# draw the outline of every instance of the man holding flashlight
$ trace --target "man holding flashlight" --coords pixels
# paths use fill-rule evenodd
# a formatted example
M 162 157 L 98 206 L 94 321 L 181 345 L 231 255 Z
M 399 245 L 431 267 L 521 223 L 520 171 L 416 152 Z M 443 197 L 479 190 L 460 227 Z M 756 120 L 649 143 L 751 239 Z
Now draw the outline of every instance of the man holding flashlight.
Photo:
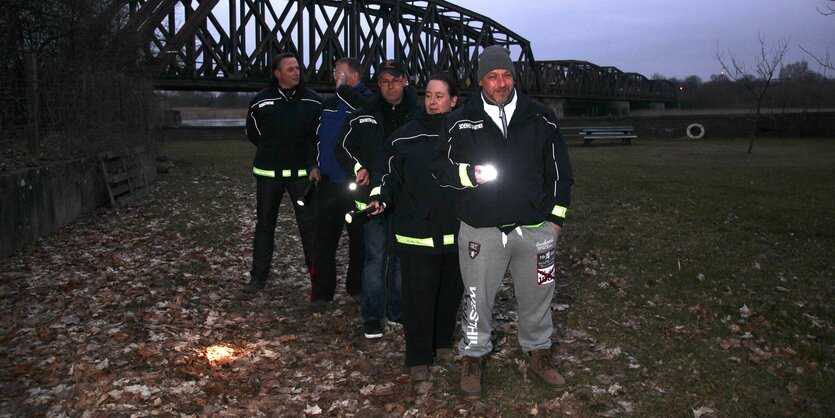
M 380 166 L 377 159 L 383 159 L 383 149 L 387 139 L 394 131 L 404 124 L 418 107 L 414 90 L 408 84 L 406 65 L 394 60 L 386 60 L 379 65 L 375 75 L 380 92 L 372 97 L 367 105 L 352 114 L 342 140 L 333 150 L 344 170 L 355 174 L 357 183 L 360 187 L 356 190 L 356 209 L 363 210 L 368 202 L 369 184 L 378 180 L 383 174 L 380 169 L 374 172 L 374 168 Z M 370 219 L 364 224 L 365 257 L 362 282 L 362 296 L 361 307 L 364 325 L 364 336 L 369 340 L 383 337 L 382 320 L 387 318 L 394 322 L 401 322 L 403 313 L 400 294 L 401 282 L 399 259 L 393 252 L 390 215 L 384 214 Z
M 342 130 L 351 114 L 357 109 L 365 105 L 372 93 L 361 81 L 362 65 L 356 58 L 337 59 L 333 75 L 336 90 L 334 96 L 324 102 L 322 113 L 318 130 L 318 147 L 317 162 L 321 172 L 321 177 L 314 195 L 314 200 L 317 212 L 316 220 L 315 267 L 312 277 L 311 296 L 311 309 L 315 312 L 323 312 L 327 307 L 329 301 L 333 300 L 336 284 L 336 252 L 343 229 L 343 216 L 354 207 L 354 192 L 349 189 L 350 180 L 334 155 L 334 148 L 341 139 Z M 347 227 L 349 242 L 349 260 L 345 286 L 347 293 L 357 301 L 361 301 L 362 278 L 364 257 L 363 222 L 352 222 Z
M 280 204 L 285 192 L 289 193 L 301 237 L 305 263 L 309 272 L 313 273 L 313 212 L 302 208 L 297 202 L 302 199 L 309 182 L 316 182 L 319 178 L 319 170 L 315 167 L 316 144 L 316 130 L 322 107 L 321 97 L 312 90 L 304 87 L 299 62 L 292 53 L 282 53 L 276 57 L 272 63 L 273 76 L 268 86 L 257 94 L 251 101 L 246 120 L 246 135 L 257 148 L 253 163 L 253 173 L 256 179 L 257 218 L 253 243 L 253 259 L 249 282 L 243 288 L 243 293 L 256 294 L 264 288 L 271 269 L 271 262 L 274 250 L 275 232 Z
M 518 305 L 518 343 L 530 358 L 530 370 L 553 388 L 565 387 L 565 381 L 554 366 L 550 352 L 553 329 L 550 306 L 554 290 L 557 240 L 569 203 L 573 176 L 565 142 L 560 133 L 554 112 L 528 97 L 514 87 L 515 68 L 507 50 L 499 46 L 489 46 L 480 54 L 477 74 L 480 91 L 470 97 L 464 106 L 450 115 L 449 139 L 440 144 L 433 166 L 433 172 L 441 186 L 462 190 L 456 211 L 461 222 L 458 238 L 459 261 L 464 284 L 463 337 L 458 347 L 463 359 L 460 388 L 469 399 L 481 397 L 481 357 L 491 352 L 492 310 L 495 297 L 506 271 L 510 269 Z

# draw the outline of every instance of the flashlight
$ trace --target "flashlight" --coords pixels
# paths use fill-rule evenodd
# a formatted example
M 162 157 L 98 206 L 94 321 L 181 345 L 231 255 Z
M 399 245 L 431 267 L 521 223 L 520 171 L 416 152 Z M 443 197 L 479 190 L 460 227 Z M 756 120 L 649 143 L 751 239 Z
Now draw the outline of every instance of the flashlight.
M 357 189 L 357 183 L 355 182 L 350 182 L 348 186 L 349 190 L 353 191 Z
M 373 206 L 368 206 L 361 210 L 356 210 L 346 213 L 345 217 L 345 221 L 350 224 L 353 220 L 353 218 L 358 216 L 370 214 L 377 209 Z
M 309 202 L 311 196 L 315 186 L 315 183 L 311 181 L 312 182 L 309 182 L 306 188 L 301 197 L 295 202 L 300 206 L 305 206 L 307 202 Z
M 481 177 L 486 181 L 491 181 L 496 179 L 497 177 L 497 172 L 496 168 L 492 165 L 487 164 L 489 165 L 485 165 L 481 166 Z

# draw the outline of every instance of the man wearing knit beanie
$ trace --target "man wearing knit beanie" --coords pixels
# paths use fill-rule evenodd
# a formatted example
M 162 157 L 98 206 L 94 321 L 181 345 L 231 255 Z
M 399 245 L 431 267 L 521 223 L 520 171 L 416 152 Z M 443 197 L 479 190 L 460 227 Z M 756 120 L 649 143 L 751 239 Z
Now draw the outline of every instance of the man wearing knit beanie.
M 565 388 L 565 381 L 554 365 L 550 352 L 553 327 L 550 306 L 555 286 L 557 242 L 569 203 L 573 176 L 566 144 L 560 133 L 554 112 L 514 89 L 515 67 L 506 49 L 500 46 L 489 46 L 480 54 L 477 74 L 480 91 L 470 96 L 465 105 L 449 115 L 449 139 L 440 146 L 433 162 L 433 174 L 442 186 L 460 190 L 462 194 L 456 214 L 461 221 L 458 237 L 459 260 L 465 292 L 462 320 L 462 339 L 457 347 L 462 359 L 460 387 L 466 398 L 477 399 L 482 395 L 481 358 L 491 352 L 492 308 L 496 294 L 509 266 L 517 301 L 519 345 L 530 356 L 529 369 L 552 388 Z

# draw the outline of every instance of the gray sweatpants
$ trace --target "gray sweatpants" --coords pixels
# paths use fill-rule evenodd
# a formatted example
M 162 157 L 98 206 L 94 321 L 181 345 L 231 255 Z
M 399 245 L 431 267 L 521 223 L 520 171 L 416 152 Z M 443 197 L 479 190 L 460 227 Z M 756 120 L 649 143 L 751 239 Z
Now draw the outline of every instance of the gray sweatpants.
M 519 344 L 524 351 L 550 348 L 553 329 L 550 305 L 553 295 L 555 283 L 555 266 L 557 235 L 548 221 L 538 227 L 520 227 L 507 234 L 504 241 L 502 231 L 496 228 L 474 228 L 461 221 L 458 240 L 460 268 L 464 285 L 464 304 L 462 323 L 463 337 L 459 344 L 459 351 L 462 355 L 480 357 L 491 352 L 492 312 L 495 297 L 509 266 L 517 302 Z

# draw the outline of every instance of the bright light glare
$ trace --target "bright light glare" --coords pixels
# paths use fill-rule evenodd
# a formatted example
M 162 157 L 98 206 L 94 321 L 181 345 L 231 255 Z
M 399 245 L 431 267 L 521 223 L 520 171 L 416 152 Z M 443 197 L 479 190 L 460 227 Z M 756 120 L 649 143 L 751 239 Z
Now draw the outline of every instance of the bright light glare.
M 211 366 L 217 366 L 225 364 L 232 362 L 235 358 L 235 354 L 236 350 L 234 348 L 224 345 L 216 345 L 206 348 L 206 356 Z
M 486 181 L 491 181 L 496 179 L 497 177 L 497 171 L 494 166 L 490 165 L 483 165 L 481 168 L 481 177 Z
M 353 190 L 352 191 L 357 189 L 357 185 L 356 182 L 350 182 L 348 188 L 349 186 L 349 190 Z

